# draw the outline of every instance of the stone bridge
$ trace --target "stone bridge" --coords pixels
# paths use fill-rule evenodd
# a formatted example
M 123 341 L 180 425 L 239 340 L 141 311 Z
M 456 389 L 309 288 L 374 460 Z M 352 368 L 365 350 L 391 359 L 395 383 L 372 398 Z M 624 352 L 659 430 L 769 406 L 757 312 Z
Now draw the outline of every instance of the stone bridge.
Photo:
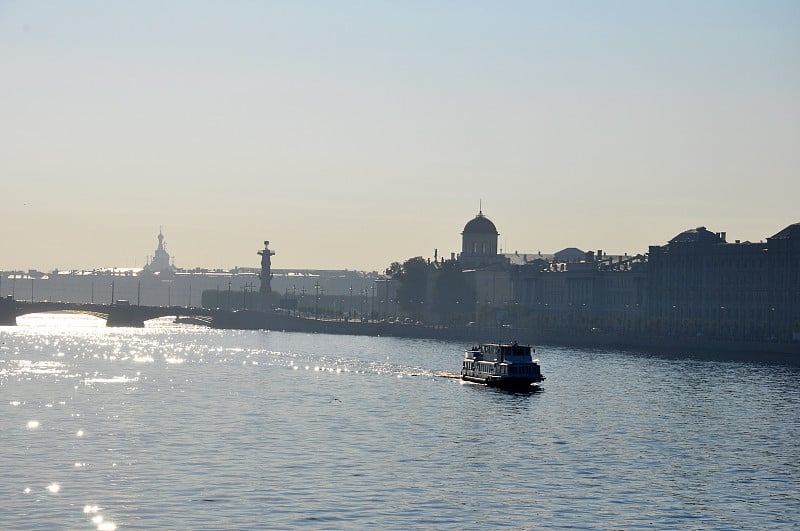
M 216 318 L 225 321 L 223 314 L 230 313 L 220 310 L 211 310 L 200 308 L 142 306 L 125 304 L 101 304 L 46 302 L 33 302 L 14 300 L 10 298 L 0 299 L 0 325 L 16 325 L 16 318 L 21 315 L 50 312 L 77 313 L 95 316 L 106 320 L 106 325 L 112 327 L 143 327 L 145 321 L 159 317 L 172 316 L 189 322 L 214 327 Z

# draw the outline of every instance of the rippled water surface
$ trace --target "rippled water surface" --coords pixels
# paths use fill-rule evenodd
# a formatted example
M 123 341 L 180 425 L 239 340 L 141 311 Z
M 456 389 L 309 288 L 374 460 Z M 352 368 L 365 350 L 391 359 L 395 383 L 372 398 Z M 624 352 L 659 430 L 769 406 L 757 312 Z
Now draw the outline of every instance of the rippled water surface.
M 594 528 L 599 529 L 800 529 L 800 369 L 774 364 L 682 360 L 631 353 L 542 347 L 537 350 L 547 379 L 537 394 L 511 394 L 436 376 L 441 371 L 458 372 L 464 344 L 435 341 L 243 331 L 218 331 L 155 320 L 144 329 L 109 329 L 93 317 L 37 315 L 19 319 L 20 327 L 0 327 L 0 529 L 496 529 Z

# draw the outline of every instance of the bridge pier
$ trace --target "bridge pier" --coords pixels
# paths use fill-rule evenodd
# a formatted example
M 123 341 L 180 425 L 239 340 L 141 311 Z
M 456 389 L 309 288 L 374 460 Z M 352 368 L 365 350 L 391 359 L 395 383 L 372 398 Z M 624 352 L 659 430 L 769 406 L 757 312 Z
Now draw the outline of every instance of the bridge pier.
M 15 301 L 9 297 L 0 299 L 0 326 L 17 326 L 16 317 L 16 306 Z
M 112 309 L 109 313 L 106 323 L 106 327 L 127 327 L 144 328 L 144 320 L 141 315 L 136 312 L 126 311 L 115 311 Z

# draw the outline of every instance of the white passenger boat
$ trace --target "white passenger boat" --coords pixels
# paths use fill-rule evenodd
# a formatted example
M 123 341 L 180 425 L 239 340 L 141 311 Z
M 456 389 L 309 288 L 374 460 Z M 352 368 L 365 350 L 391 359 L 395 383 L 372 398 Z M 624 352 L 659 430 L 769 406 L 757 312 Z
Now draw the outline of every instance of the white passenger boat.
M 540 382 L 545 379 L 541 372 L 539 360 L 532 358 L 535 351 L 531 346 L 513 343 L 490 343 L 477 345 L 465 351 L 465 356 L 462 364 L 461 375 L 462 380 L 484 384 L 488 386 L 522 390 L 532 389 Z

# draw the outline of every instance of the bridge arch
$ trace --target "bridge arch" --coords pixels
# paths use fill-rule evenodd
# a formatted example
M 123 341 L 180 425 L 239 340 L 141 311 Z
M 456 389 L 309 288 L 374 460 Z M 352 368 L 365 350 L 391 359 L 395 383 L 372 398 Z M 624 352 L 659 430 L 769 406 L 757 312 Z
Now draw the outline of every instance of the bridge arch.
M 89 315 L 103 319 L 108 327 L 132 327 L 143 328 L 145 322 L 159 317 L 174 316 L 178 319 L 183 319 L 187 322 L 209 326 L 214 326 L 214 317 L 210 311 L 203 309 L 189 309 L 177 307 L 157 307 L 122 305 L 108 305 L 54 302 L 34 302 L 16 301 L 9 299 L 1 299 L 0 304 L 0 325 L 16 325 L 16 318 L 20 316 L 41 313 L 68 313 Z

